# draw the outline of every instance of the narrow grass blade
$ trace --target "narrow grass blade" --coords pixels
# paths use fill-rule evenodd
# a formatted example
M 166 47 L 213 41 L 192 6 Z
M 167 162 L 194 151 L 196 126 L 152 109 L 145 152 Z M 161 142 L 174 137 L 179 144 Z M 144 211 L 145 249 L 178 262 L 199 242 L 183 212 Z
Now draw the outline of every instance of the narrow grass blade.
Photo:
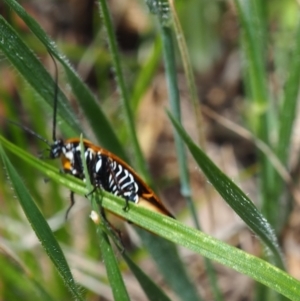
M 170 27 L 161 25 L 161 32 L 163 43 L 163 48 L 167 83 L 168 87 L 169 101 L 172 113 L 176 118 L 180 123 L 181 121 L 180 101 L 179 90 L 177 80 L 176 64 L 175 55 L 175 46 L 173 40 L 173 33 Z M 176 151 L 178 160 L 180 177 L 181 189 L 181 194 L 186 198 L 191 198 L 191 192 L 189 180 L 189 175 L 186 162 L 186 154 L 184 146 L 177 132 L 175 130 L 174 134 Z
M 57 269 L 63 280 L 66 286 L 77 300 L 83 300 L 78 287 L 75 282 L 67 262 L 59 245 L 46 221 L 37 207 L 34 202 L 19 176 L 14 168 L 11 164 L 1 145 L 0 147 L 0 151 L 4 165 L 8 174 L 18 199 L 32 227 L 46 252 Z
M 138 75 L 134 85 L 132 94 L 131 99 L 131 108 L 132 106 L 134 112 L 136 112 L 138 108 L 139 103 L 143 95 L 150 85 L 161 58 L 161 50 L 162 46 L 161 44 L 161 40 L 157 38 L 154 43 L 152 52 L 149 57 L 143 65 Z
M 279 123 L 278 138 L 276 152 L 278 158 L 284 166 L 288 166 L 289 156 L 291 153 L 291 139 L 293 131 L 293 127 L 295 124 L 299 105 L 298 104 L 300 76 L 300 21 L 295 33 L 295 45 L 291 57 L 290 67 L 288 67 L 288 76 L 284 88 L 284 98 L 280 108 L 278 121 Z M 280 210 L 280 214 L 277 223 L 279 229 L 282 229 L 285 225 L 286 221 L 294 200 L 293 197 L 286 196 L 287 204 L 283 210 Z M 274 185 L 274 195 L 280 196 L 285 193 L 283 188 L 287 187 L 278 174 L 276 174 L 275 181 L 276 185 Z M 294 178 L 292 182 L 296 182 Z
M 101 253 L 103 260 L 105 264 L 108 277 L 113 293 L 115 300 L 125 301 L 129 301 L 130 299 L 124 283 L 118 263 L 112 247 L 109 241 L 108 235 L 103 231 L 99 228 L 97 231 Z
M 114 70 L 115 72 L 116 80 L 124 110 L 124 116 L 126 119 L 128 133 L 131 141 L 132 147 L 134 152 L 135 164 L 136 167 L 139 172 L 148 183 L 150 182 L 149 172 L 148 172 L 146 163 L 143 156 L 141 149 L 139 145 L 135 128 L 135 122 L 134 118 L 129 101 L 129 95 L 123 74 L 123 71 L 121 66 L 121 62 L 118 50 L 116 36 L 114 32 L 113 24 L 110 13 L 108 8 L 108 4 L 106 0 L 99 0 L 99 6 L 101 9 L 101 13 L 104 25 L 107 33 L 108 42 L 112 58 Z
M 280 111 L 279 126 L 278 145 L 277 154 L 282 163 L 286 165 L 290 148 L 290 142 L 292 130 L 294 124 L 297 111 L 298 99 L 300 76 L 300 22 L 295 34 L 295 47 L 291 59 L 290 67 L 288 68 L 289 74 L 285 86 L 283 103 Z
M 1 282 L 3 287 L 1 289 L 2 298 L 5 300 L 14 300 L 16 295 L 16 291 L 18 291 L 19 295 L 22 295 L 22 301 L 32 300 L 34 299 L 38 300 L 51 301 L 57 300 L 49 294 L 37 279 L 36 275 L 32 275 L 23 269 L 23 267 L 21 266 L 11 258 L 2 255 L 3 250 L 0 247 L 1 251 L 0 255 L 1 277 Z
M 174 118 L 171 114 L 168 114 L 174 126 L 186 144 L 197 163 L 210 182 L 234 211 L 241 217 L 254 233 L 256 233 L 259 237 L 272 252 L 275 262 L 281 268 L 285 268 L 281 257 L 281 252 L 278 244 L 277 239 L 271 226 L 251 201 L 240 188 L 239 188 L 222 172 L 190 138 L 183 128 Z
M 150 253 L 155 261 L 160 272 L 163 276 L 165 280 L 176 294 L 181 300 L 201 300 L 201 296 L 198 295 L 197 290 L 188 275 L 183 262 L 178 253 L 176 246 L 168 241 L 160 237 L 153 234 L 140 229 L 136 229 L 142 240 L 143 244 Z
M 123 257 L 130 269 L 134 274 L 144 291 L 150 301 L 171 301 L 168 297 L 144 272 L 138 265 L 137 266 L 126 253 L 125 254 L 124 252 Z
M 262 17 L 263 5 L 257 4 L 262 1 L 254 1 L 235 0 L 239 20 L 241 24 L 242 32 L 242 45 L 244 61 L 244 66 L 245 82 L 248 88 L 249 95 L 247 95 L 250 102 L 250 107 L 254 109 L 252 114 L 249 114 L 249 120 L 252 124 L 252 128 L 258 138 L 270 146 L 271 144 L 270 130 L 272 117 L 274 114 L 273 107 L 271 103 L 268 91 L 268 87 L 266 71 L 266 60 L 265 43 L 264 39 L 266 34 L 265 28 L 262 28 L 264 21 Z M 260 180 L 260 191 L 262 202 L 262 211 L 271 225 L 278 231 L 278 223 L 280 210 L 278 210 L 280 196 L 274 188 L 277 184 L 275 180 L 276 171 L 271 164 L 268 157 L 263 153 L 259 152 L 260 169 L 261 173 Z
M 245 66 L 248 76 L 253 104 L 255 108 L 256 115 L 259 119 L 266 114 L 267 108 L 268 95 L 266 77 L 266 73 L 264 61 L 264 52 L 262 51 L 263 43 L 261 40 L 257 41 L 257 39 L 261 39 L 263 37 L 257 34 L 260 29 L 259 14 L 255 6 L 254 1 L 235 0 L 237 8 L 239 20 L 240 20 L 243 30 L 243 38 L 245 57 Z M 254 123 L 255 128 L 258 132 L 262 129 L 259 128 L 260 122 L 259 120 Z M 259 137 L 266 143 L 269 141 L 264 137 Z M 263 130 L 267 136 L 267 128 Z
M 29 15 L 26 12 L 19 3 L 14 0 L 4 0 L 7 5 L 14 11 L 15 11 L 35 35 L 62 65 L 69 79 L 69 82 L 75 95 L 76 95 L 77 100 L 85 114 L 85 116 L 98 139 L 104 147 L 112 151 L 120 157 L 126 160 L 126 156 L 122 146 L 116 136 L 112 127 L 109 123 L 106 117 L 97 103 L 97 101 L 92 93 L 82 81 L 72 67 L 64 55 L 63 55 L 58 51 L 54 42 L 49 37 L 35 20 Z M 63 102 L 59 101 L 60 104 L 66 105 L 68 101 L 64 100 Z M 82 133 L 82 129 L 78 131 L 76 127 L 77 133 Z M 52 103 L 54 99 L 50 97 Z M 36 76 L 40 76 L 38 72 Z

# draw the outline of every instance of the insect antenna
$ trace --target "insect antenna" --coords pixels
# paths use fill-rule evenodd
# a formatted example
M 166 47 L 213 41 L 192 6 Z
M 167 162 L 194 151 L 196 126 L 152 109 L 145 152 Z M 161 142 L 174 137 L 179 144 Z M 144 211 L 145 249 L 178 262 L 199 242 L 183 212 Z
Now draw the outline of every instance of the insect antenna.
M 52 59 L 53 62 L 55 67 L 55 80 L 54 95 L 53 112 L 53 116 L 52 133 L 52 137 L 53 141 L 56 141 L 56 133 L 57 115 L 58 97 L 58 69 L 57 64 L 53 56 L 49 50 L 49 54 Z
M 47 145 L 51 147 L 51 143 L 46 139 L 29 128 L 21 124 L 11 120 L 4 118 L 5 120 L 6 121 L 10 123 L 15 125 L 31 135 L 42 141 L 47 144 Z

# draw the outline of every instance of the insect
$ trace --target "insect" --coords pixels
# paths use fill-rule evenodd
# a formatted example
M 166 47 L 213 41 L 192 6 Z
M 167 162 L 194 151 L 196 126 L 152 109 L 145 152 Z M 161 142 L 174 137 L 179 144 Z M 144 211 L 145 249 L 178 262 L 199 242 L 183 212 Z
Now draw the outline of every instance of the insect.
M 95 145 L 91 142 L 83 139 L 84 151 L 84 155 L 90 179 L 94 189 L 102 189 L 111 193 L 124 199 L 126 203 L 123 209 L 127 211 L 129 202 L 133 202 L 150 210 L 158 212 L 173 218 L 175 217 L 172 215 L 153 191 L 129 165 L 117 156 L 105 149 Z M 56 83 L 53 111 L 53 122 L 52 135 L 53 143 L 51 143 L 41 136 L 30 129 L 15 122 L 10 121 L 32 135 L 46 143 L 49 147 L 49 159 L 56 159 L 60 157 L 64 172 L 82 180 L 85 179 L 83 164 L 81 157 L 80 138 L 72 138 L 65 140 L 61 139 L 57 139 L 56 134 L 57 98 L 58 87 Z M 75 203 L 74 196 L 74 192 L 71 191 L 70 199 L 71 203 L 66 213 L 66 217 Z M 56 80 L 57 78 L 57 67 L 56 69 Z M 53 60 L 56 66 L 54 58 Z
M 86 164 L 92 184 L 95 188 L 99 188 L 121 197 L 125 199 L 126 203 L 123 209 L 126 210 L 130 201 L 152 210 L 159 212 L 168 216 L 173 217 L 153 191 L 130 166 L 118 157 L 105 149 L 94 145 L 90 141 L 83 139 L 84 151 L 84 156 L 86 160 Z M 72 138 L 66 140 L 58 139 L 51 145 L 50 154 L 51 159 L 60 158 L 65 172 L 83 180 L 85 179 L 81 158 L 80 139 L 76 138 Z M 70 210 L 74 203 L 74 195 L 71 191 L 71 205 L 68 210 Z

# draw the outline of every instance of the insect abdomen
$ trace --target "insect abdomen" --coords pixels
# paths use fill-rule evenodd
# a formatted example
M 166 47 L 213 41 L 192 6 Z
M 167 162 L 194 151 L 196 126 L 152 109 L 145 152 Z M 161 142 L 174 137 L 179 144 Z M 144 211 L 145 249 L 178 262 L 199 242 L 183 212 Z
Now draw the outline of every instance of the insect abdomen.
M 135 180 L 133 175 L 124 167 L 120 164 L 114 160 L 108 157 L 98 154 L 97 157 L 97 161 L 95 165 L 95 170 L 94 177 L 95 183 L 99 185 L 104 189 L 109 192 L 117 196 L 123 197 L 128 201 L 138 202 L 138 193 L 139 187 Z

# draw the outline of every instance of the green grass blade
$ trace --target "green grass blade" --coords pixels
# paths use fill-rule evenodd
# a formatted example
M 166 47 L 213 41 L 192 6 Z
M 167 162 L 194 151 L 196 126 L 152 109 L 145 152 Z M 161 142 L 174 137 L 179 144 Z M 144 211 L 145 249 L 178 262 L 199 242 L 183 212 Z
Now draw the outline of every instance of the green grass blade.
M 286 166 L 288 166 L 288 160 L 291 153 L 291 139 L 293 131 L 293 127 L 295 124 L 297 114 L 300 76 L 300 21 L 295 32 L 295 45 L 291 57 L 291 61 L 288 69 L 288 77 L 285 83 L 283 101 L 280 108 L 278 122 L 279 120 L 279 130 L 276 151 L 277 156 L 282 163 Z M 289 204 L 281 213 L 278 223 L 280 230 L 285 224 L 287 215 L 292 205 L 293 198 L 289 197 L 287 199 Z M 279 196 L 283 194 L 283 188 L 287 187 L 278 174 L 276 174 L 274 190 L 274 194 Z
M 253 120 L 252 124 L 255 132 L 258 138 L 270 146 L 270 138 L 269 136 L 271 123 L 271 119 L 273 112 L 268 91 L 265 57 L 266 55 L 263 38 L 265 38 L 265 29 L 261 27 L 264 22 L 262 15 L 263 8 L 259 5 L 257 1 L 251 1 L 235 0 L 239 19 L 242 29 L 242 42 L 245 62 L 244 65 L 245 81 L 248 87 L 250 106 L 254 109 L 254 113 L 249 116 Z M 270 162 L 268 157 L 259 151 L 259 157 L 261 169 L 260 191 L 262 200 L 262 211 L 272 226 L 278 231 L 278 216 L 279 212 L 278 208 L 279 196 L 273 187 L 276 187 L 275 178 L 276 173 Z
M 281 257 L 281 252 L 276 237 L 272 228 L 268 222 L 242 190 L 235 185 L 205 154 L 191 139 L 180 124 L 177 122 L 171 114 L 168 114 L 174 126 L 186 144 L 197 163 L 210 182 L 234 211 L 241 217 L 254 233 L 256 233 L 259 237 L 272 252 L 275 262 L 281 268 L 285 268 Z
M 132 261 L 130 257 L 125 253 L 123 254 L 122 254 L 124 259 L 132 272 L 133 272 L 136 278 L 139 282 L 145 293 L 150 301 L 171 301 L 168 297 L 144 272 L 138 265 L 136 265 L 134 261 Z
M 101 145 L 114 153 L 121 158 L 128 161 L 127 156 L 122 145 L 117 137 L 113 128 L 106 117 L 103 112 L 100 108 L 90 90 L 86 86 L 80 79 L 73 69 L 64 64 L 65 70 L 69 78 L 69 82 L 76 97 L 84 112 L 85 116 L 97 138 Z
M 173 34 L 171 28 L 161 25 L 161 32 L 162 38 L 166 75 L 168 90 L 170 107 L 173 114 L 180 123 L 181 121 L 180 101 L 179 90 L 177 80 L 176 64 L 175 55 L 175 47 L 172 36 Z M 181 189 L 181 194 L 186 198 L 191 198 L 191 191 L 189 181 L 189 175 L 186 162 L 186 154 L 183 143 L 176 131 L 174 132 L 175 144 L 179 166 Z
M 109 240 L 108 235 L 102 230 L 98 229 L 97 231 L 101 253 L 106 269 L 109 281 L 112 288 L 113 294 L 115 300 L 125 301 L 129 301 L 130 299 L 124 283 L 118 263 L 112 247 Z
M 109 123 L 106 117 L 97 103 L 97 101 L 91 92 L 78 76 L 78 75 L 70 65 L 67 59 L 58 51 L 54 42 L 47 35 L 37 22 L 30 16 L 26 12 L 19 3 L 14 0 L 4 0 L 9 7 L 17 13 L 35 35 L 62 65 L 69 79 L 69 82 L 75 95 L 76 95 L 77 100 L 85 114 L 85 116 L 93 130 L 97 138 L 105 148 L 107 148 L 122 158 L 126 158 L 126 156 L 122 146 L 116 136 L 112 127 Z M 77 128 L 76 126 L 77 135 L 83 131 Z M 53 96 L 49 99 L 52 106 Z M 53 85 L 51 95 L 53 95 L 54 84 Z M 66 105 L 67 101 L 65 100 L 62 105 Z M 39 72 L 36 76 L 40 76 Z M 59 101 L 60 105 L 63 102 Z
M 290 142 L 292 131 L 293 126 L 297 111 L 298 99 L 300 76 L 300 22 L 296 31 L 295 37 L 296 39 L 295 43 L 295 47 L 291 59 L 290 67 L 288 68 L 289 74 L 285 86 L 284 94 L 284 98 L 282 106 L 280 110 L 280 114 L 279 123 L 280 121 L 278 140 L 279 138 L 277 154 L 279 159 L 286 165 L 290 147 Z
M 197 293 L 197 291 L 189 277 L 175 245 L 158 236 L 154 236 L 153 234 L 140 229 L 135 229 L 140 235 L 143 244 L 150 253 L 155 261 L 160 272 L 163 276 L 165 280 L 181 300 L 201 300 Z M 139 233 L 144 232 L 141 234 Z
M 134 84 L 133 90 L 131 98 L 131 108 L 132 106 L 134 112 L 136 112 L 138 108 L 139 103 L 143 95 L 148 88 L 154 76 L 160 61 L 161 57 L 161 50 L 162 46 L 161 44 L 161 40 L 157 38 L 154 43 L 152 52 L 149 57 L 143 65 L 140 71 Z
M 22 296 L 22 300 L 32 300 L 32 299 L 48 301 L 53 301 L 57 299 L 53 296 L 50 296 L 43 286 L 37 281 L 38 277 L 37 275 L 33 275 L 27 271 L 23 264 L 21 265 L 12 258 L 9 256 L 3 256 L 3 250 L 1 245 L 0 261 L 1 271 L 1 284 L 5 287 L 5 291 L 1 290 L 2 296 L 6 300 L 14 300 L 17 291 Z
M 263 45 L 261 41 L 257 41 L 257 39 L 262 37 L 255 35 L 260 30 L 259 25 L 261 24 L 257 20 L 259 17 L 253 1 L 247 1 L 237 0 L 235 1 L 238 11 L 238 15 L 242 26 L 244 47 L 247 72 L 249 75 L 250 86 L 252 99 L 256 108 L 257 115 L 259 119 L 265 114 L 266 114 L 267 108 L 268 93 L 267 88 L 265 67 L 264 60 L 264 56 L 262 50 Z M 259 120 L 254 123 L 258 132 L 260 131 L 259 125 L 261 124 Z M 268 142 L 267 137 L 260 137 L 264 142 Z M 267 131 L 266 127 L 265 131 Z
M 51 230 L 49 226 L 31 197 L 29 193 L 25 187 L 21 179 L 14 168 L 11 164 L 1 145 L 0 150 L 3 162 L 12 184 L 15 192 L 20 203 L 32 227 L 46 252 L 57 269 L 63 280 L 66 286 L 77 300 L 83 300 L 78 287 L 75 282 L 67 262 L 60 247 Z
M 38 293 L 40 298 L 44 301 L 55 301 L 56 299 L 50 295 L 40 283 L 37 279 L 32 277 L 31 281 L 35 287 L 35 288 Z
M 121 66 L 121 62 L 118 50 L 116 37 L 114 31 L 113 25 L 107 2 L 106 0 L 99 0 L 100 7 L 104 25 L 106 29 L 109 47 L 111 52 L 114 70 L 119 91 L 124 110 L 124 118 L 125 116 L 132 147 L 134 152 L 135 164 L 136 167 L 139 172 L 148 183 L 150 182 L 149 172 L 140 147 L 138 142 L 137 135 L 135 129 L 135 122 L 129 101 L 129 96 L 123 73 Z
M 51 106 L 53 106 L 54 94 L 54 88 L 56 84 L 41 63 L 37 58 L 22 40 L 17 33 L 7 22 L 1 15 L 0 17 L 0 48 L 5 55 L 17 70 L 41 97 Z M 59 107 L 58 112 L 64 119 L 70 127 L 72 129 L 76 131 L 80 131 L 80 126 L 72 113 L 65 95 L 58 88 L 58 97 Z

